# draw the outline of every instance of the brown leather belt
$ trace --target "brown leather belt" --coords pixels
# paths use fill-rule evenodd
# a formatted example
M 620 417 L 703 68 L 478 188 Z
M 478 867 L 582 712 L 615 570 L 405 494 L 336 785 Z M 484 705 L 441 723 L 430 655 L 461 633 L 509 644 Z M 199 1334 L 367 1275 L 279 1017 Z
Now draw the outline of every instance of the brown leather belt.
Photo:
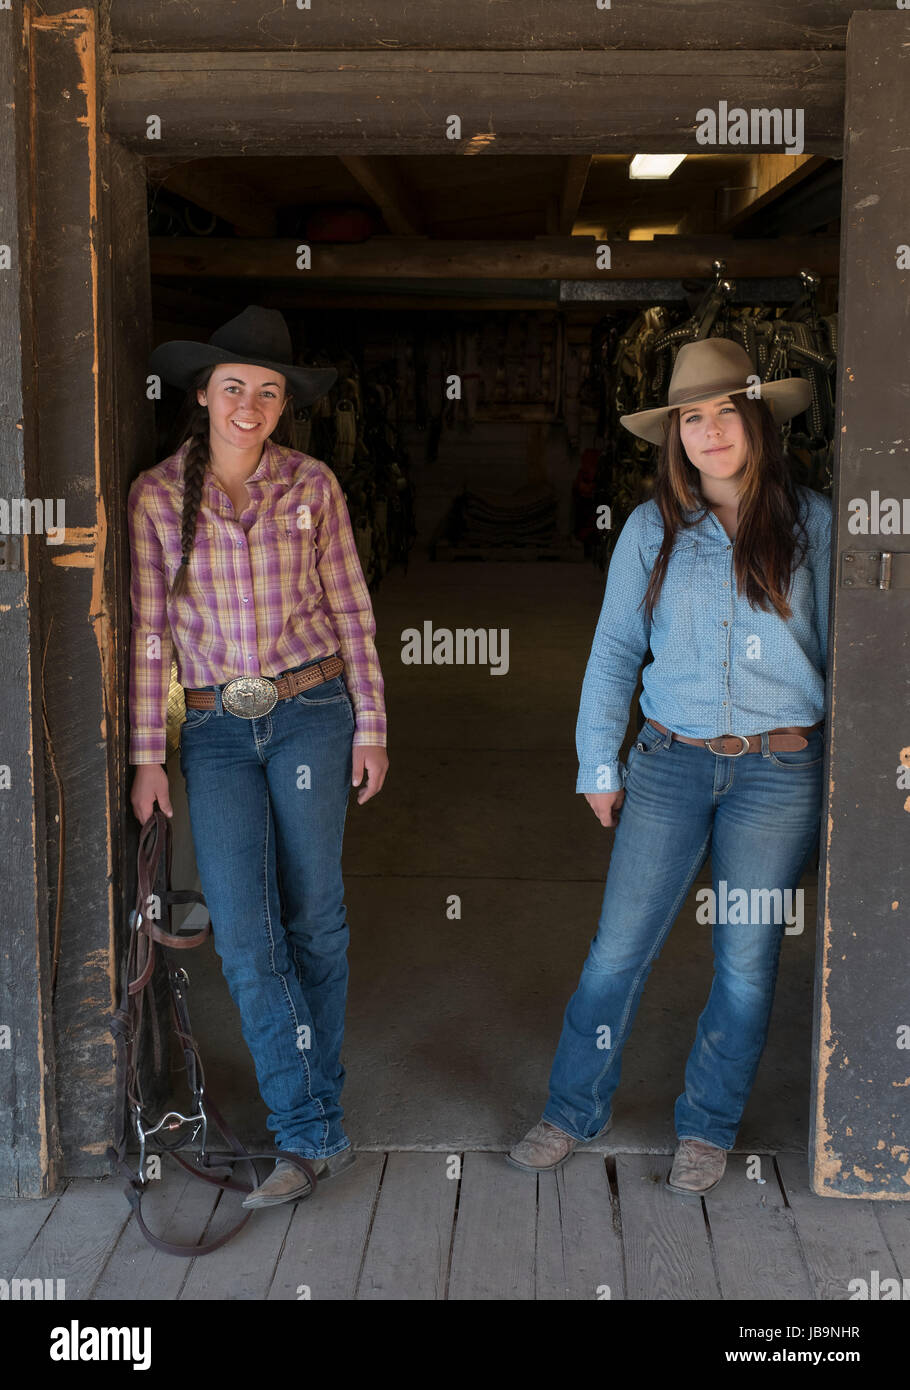
M 311 665 L 302 670 L 286 674 L 276 679 L 261 676 L 239 677 L 220 686 L 223 708 L 239 717 L 255 718 L 271 712 L 278 700 L 297 695 L 306 689 L 334 678 L 344 671 L 344 660 L 339 656 L 332 656 Z M 212 709 L 216 706 L 215 691 L 207 690 L 184 689 L 186 707 L 200 709 Z
M 761 752 L 762 734 L 747 736 L 732 734 L 716 736 L 706 740 L 682 735 L 674 732 L 672 738 L 687 744 L 703 747 L 716 754 L 724 756 L 739 756 L 748 752 Z M 768 731 L 768 742 L 770 751 L 796 751 L 807 746 L 808 739 L 804 736 L 819 728 L 824 723 L 823 719 L 811 726 L 788 726 Z M 671 732 L 655 719 L 648 719 L 649 723 L 661 733 Z M 719 749 L 713 747 L 714 742 L 728 745 Z

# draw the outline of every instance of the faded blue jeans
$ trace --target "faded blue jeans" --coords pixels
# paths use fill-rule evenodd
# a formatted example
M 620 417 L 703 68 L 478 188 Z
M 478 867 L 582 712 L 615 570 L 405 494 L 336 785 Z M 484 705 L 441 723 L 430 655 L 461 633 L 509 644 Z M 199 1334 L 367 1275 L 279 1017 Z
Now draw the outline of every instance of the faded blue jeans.
M 180 761 L 185 780 L 198 870 L 227 984 L 240 1013 L 242 1033 L 254 1062 L 261 1096 L 269 1109 L 268 1127 L 276 1133 L 275 1147 L 313 1158 L 330 1156 L 351 1145 L 343 1130 L 340 1099 L 345 1073 L 340 1058 L 348 980 L 347 948 L 349 941 L 341 867 L 341 849 L 352 775 L 353 707 L 343 674 L 278 703 L 268 715 L 249 720 L 225 711 L 217 688 L 215 710 L 189 710 L 181 734 Z
M 685 1070 L 685 1088 L 675 1103 L 677 1139 L 695 1138 L 726 1150 L 732 1149 L 767 1036 L 782 942 L 787 926 L 787 889 L 795 890 L 814 852 L 820 831 L 824 725 L 810 734 L 805 750 L 771 752 L 764 734 L 761 751 L 730 758 L 670 739 L 646 720 L 628 757 L 625 793 L 611 855 L 599 923 L 575 992 L 568 1004 L 552 1070 L 543 1118 L 582 1142 L 596 1137 L 609 1119 L 612 1096 L 620 1080 L 622 1050 L 631 1029 L 646 980 L 697 875 L 711 853 L 714 902 L 701 898 L 702 931 L 712 930 L 715 974 Z M 735 921 L 732 899 L 735 889 L 744 889 L 745 921 Z M 726 894 L 728 921 L 722 920 L 721 895 Z M 778 912 L 773 889 L 781 889 Z

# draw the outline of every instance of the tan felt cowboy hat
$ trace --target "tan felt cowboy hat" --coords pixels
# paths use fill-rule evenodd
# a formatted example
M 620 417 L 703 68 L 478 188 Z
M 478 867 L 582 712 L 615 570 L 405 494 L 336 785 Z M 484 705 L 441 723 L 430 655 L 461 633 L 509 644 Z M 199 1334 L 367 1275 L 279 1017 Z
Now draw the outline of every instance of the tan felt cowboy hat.
M 251 304 L 234 318 L 219 327 L 211 336 L 207 344 L 189 340 L 172 340 L 156 347 L 149 358 L 150 368 L 175 386 L 188 390 L 200 368 L 225 363 L 246 363 L 276 370 L 284 376 L 297 406 L 310 404 L 328 391 L 339 375 L 334 368 L 308 368 L 294 365 L 290 333 L 283 315 L 277 310 Z
M 685 344 L 678 351 L 669 385 L 667 405 L 621 416 L 619 421 L 633 434 L 655 444 L 661 444 L 670 410 L 747 391 L 754 383 L 746 379 L 757 375 L 752 360 L 741 345 L 729 339 L 713 337 Z M 789 377 L 760 384 L 759 395 L 768 405 L 776 422 L 780 424 L 805 410 L 811 399 L 811 385 L 802 377 Z

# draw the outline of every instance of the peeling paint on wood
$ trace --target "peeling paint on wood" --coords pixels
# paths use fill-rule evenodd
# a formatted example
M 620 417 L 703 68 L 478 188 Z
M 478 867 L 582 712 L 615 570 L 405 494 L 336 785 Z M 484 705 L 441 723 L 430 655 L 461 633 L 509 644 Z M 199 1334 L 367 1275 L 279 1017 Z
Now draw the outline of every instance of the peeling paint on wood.
M 45 259 L 35 311 L 44 448 L 38 459 L 43 488 L 66 498 L 68 512 L 78 524 L 67 528 L 61 546 L 44 548 L 39 558 L 45 589 L 58 617 L 45 686 L 49 727 L 67 800 L 66 835 L 61 841 L 53 821 L 48 819 L 49 855 L 63 859 L 61 950 L 55 1007 L 67 1045 L 59 1054 L 61 1127 L 68 1173 L 104 1172 L 105 1164 L 84 1167 L 85 1143 L 100 1142 L 110 1125 L 114 1057 L 108 1017 L 116 1005 L 113 846 L 107 741 L 117 700 L 106 574 L 108 540 L 103 478 L 100 381 L 102 301 L 99 244 L 105 233 L 99 222 L 101 128 L 98 82 L 96 12 L 86 7 L 34 17 L 32 67 L 36 90 L 67 94 L 64 100 L 38 102 L 36 120 L 37 256 Z M 64 461 L 60 443 L 70 431 L 72 442 Z
M 38 1197 L 56 1184 L 59 1175 L 53 1039 L 49 999 L 50 951 L 47 929 L 43 748 L 33 735 L 41 704 L 34 640 L 41 614 L 41 597 L 35 584 L 30 543 L 25 540 L 22 571 L 0 574 L 3 661 L 0 665 L 0 698 L 6 738 L 17 753 L 20 776 L 0 804 L 0 830 L 5 853 L 3 879 L 5 968 L 0 977 L 0 1007 L 5 1018 L 15 1017 L 20 1031 L 14 1070 L 5 1067 L 0 1075 L 0 1109 L 5 1142 L 0 1148 L 0 1190 L 4 1195 Z M 16 25 L 12 38 L 0 45 L 0 103 L 7 116 L 0 124 L 0 178 L 7 204 L 4 238 L 12 247 L 12 269 L 0 279 L 0 364 L 6 408 L 0 422 L 0 491 L 9 496 L 27 495 L 36 445 L 38 412 L 35 391 L 35 346 L 31 310 L 40 280 L 26 248 L 34 244 L 35 194 L 33 137 L 36 108 L 31 60 L 31 8 L 6 14 L 3 26 Z
M 875 736 L 906 709 L 905 674 L 910 611 L 906 592 L 862 592 L 834 584 L 829 679 L 830 730 L 823 900 L 816 967 L 813 1098 L 810 1150 L 813 1190 L 820 1195 L 888 1201 L 910 1197 L 909 1114 L 905 1099 L 894 1095 L 908 1064 L 897 1046 L 897 1028 L 906 1022 L 906 980 L 910 974 L 910 938 L 901 904 L 908 900 L 905 814 L 910 800 L 894 795 L 895 756 L 889 738 Z M 852 544 L 842 499 L 870 494 L 901 495 L 906 464 L 879 441 L 901 437 L 906 413 L 905 386 L 894 366 L 910 354 L 910 330 L 894 270 L 892 228 L 910 222 L 910 151 L 903 133 L 903 92 L 910 81 L 910 47 L 904 42 L 905 20 L 894 13 L 855 12 L 848 31 L 846 128 L 851 134 L 845 150 L 840 313 L 843 322 L 838 389 L 840 424 L 835 484 L 834 576 L 840 551 Z M 900 747 L 897 763 L 907 767 L 910 749 Z

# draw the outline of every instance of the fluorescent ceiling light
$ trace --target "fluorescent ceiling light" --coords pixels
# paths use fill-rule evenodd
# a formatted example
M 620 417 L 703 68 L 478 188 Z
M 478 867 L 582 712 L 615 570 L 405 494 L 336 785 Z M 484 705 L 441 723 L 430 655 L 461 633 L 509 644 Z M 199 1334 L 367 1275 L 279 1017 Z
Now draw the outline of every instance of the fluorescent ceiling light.
M 629 169 L 630 179 L 651 179 L 668 178 L 682 162 L 686 158 L 685 154 L 679 155 L 667 155 L 639 154 L 633 157 Z

